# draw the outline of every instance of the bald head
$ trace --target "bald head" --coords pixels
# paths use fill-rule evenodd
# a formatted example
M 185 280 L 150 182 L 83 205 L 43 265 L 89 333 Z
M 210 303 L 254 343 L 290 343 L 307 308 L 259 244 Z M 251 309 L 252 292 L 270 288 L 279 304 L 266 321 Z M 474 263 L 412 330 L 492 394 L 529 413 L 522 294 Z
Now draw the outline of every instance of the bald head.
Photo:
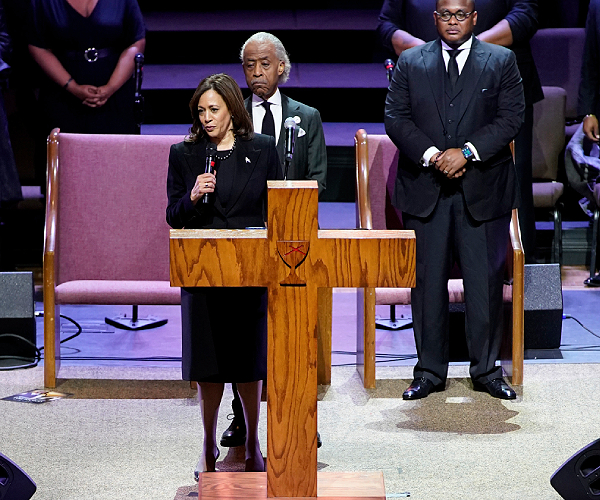
M 476 9 L 475 4 L 475 0 L 465 0 L 465 8 L 466 8 L 470 11 L 474 10 Z M 444 2 L 442 0 L 436 0 L 436 10 L 438 10 L 439 12 L 440 4 Z

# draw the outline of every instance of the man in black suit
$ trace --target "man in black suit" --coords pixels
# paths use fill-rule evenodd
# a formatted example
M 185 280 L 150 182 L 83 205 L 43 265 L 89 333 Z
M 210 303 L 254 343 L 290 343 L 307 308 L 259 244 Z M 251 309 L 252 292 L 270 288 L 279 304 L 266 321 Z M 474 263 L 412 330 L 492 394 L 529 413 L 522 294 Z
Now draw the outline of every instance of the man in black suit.
M 513 52 L 503 47 L 479 41 L 472 34 L 478 19 L 473 0 L 437 0 L 433 21 L 441 38 L 402 53 L 395 68 L 385 106 L 385 130 L 400 151 L 393 204 L 402 211 L 405 228 L 415 230 L 417 246 L 416 286 L 412 291 L 412 310 L 418 362 L 414 370 L 414 380 L 403 395 L 403 399 L 419 399 L 444 388 L 448 369 L 448 279 L 454 260 L 460 264 L 465 290 L 467 343 L 471 362 L 470 373 L 475 389 L 489 392 L 493 397 L 513 400 L 517 395 L 501 377 L 501 368 L 495 364 L 499 353 L 502 335 L 503 280 L 511 210 L 518 205 L 518 186 L 509 144 L 521 128 L 525 106 L 521 79 Z
M 532 55 L 529 41 L 538 29 L 538 0 L 477 0 L 478 22 L 474 29 L 474 33 L 479 40 L 508 47 L 515 53 L 519 70 L 522 77 L 526 104 L 525 123 L 515 141 L 515 160 L 520 191 L 519 218 L 526 260 L 528 262 L 535 262 L 535 212 L 533 204 L 532 181 L 532 157 L 533 104 L 543 98 L 542 88 Z M 378 32 L 381 40 L 385 47 L 399 55 L 406 49 L 437 39 L 437 32 L 431 20 L 432 1 L 424 0 L 385 0 L 379 18 Z
M 292 117 L 296 123 L 295 134 L 295 147 L 292 161 L 287 174 L 287 179 L 294 180 L 312 179 L 318 182 L 320 195 L 326 188 L 327 161 L 325 140 L 321 118 L 318 110 L 294 100 L 281 93 L 278 87 L 288 80 L 291 68 L 289 57 L 281 41 L 271 33 L 259 32 L 250 37 L 243 45 L 240 54 L 247 84 L 252 93 L 244 102 L 253 120 L 255 131 L 275 136 L 278 152 L 283 168 L 285 168 L 285 134 L 284 123 L 287 118 Z
M 241 48 L 240 54 L 247 85 L 253 94 L 245 100 L 245 105 L 252 119 L 255 132 L 274 136 L 283 172 L 289 180 L 317 180 L 320 195 L 326 189 L 327 161 L 325 140 L 321 118 L 318 110 L 294 100 L 281 93 L 278 87 L 288 80 L 291 68 L 289 57 L 281 41 L 271 33 L 259 32 L 250 37 Z M 234 415 L 232 422 L 221 438 L 220 445 L 225 446 L 238 446 L 244 444 L 245 440 L 244 418 L 237 390 L 233 383 L 234 398 L 232 404 Z M 292 160 L 286 170 L 285 153 L 285 120 L 292 117 L 296 125 L 294 130 L 295 142 Z M 320 435 L 317 446 L 321 445 Z

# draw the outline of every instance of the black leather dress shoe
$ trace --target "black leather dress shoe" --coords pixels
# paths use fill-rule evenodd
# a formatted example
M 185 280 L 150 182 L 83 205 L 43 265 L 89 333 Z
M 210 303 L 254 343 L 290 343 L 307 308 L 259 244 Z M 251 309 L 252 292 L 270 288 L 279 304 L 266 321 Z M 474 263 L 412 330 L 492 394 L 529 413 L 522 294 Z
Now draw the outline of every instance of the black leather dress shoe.
M 477 391 L 487 392 L 491 395 L 496 398 L 510 400 L 516 399 L 516 392 L 501 378 L 496 378 L 486 383 L 473 382 L 474 389 Z
M 597 274 L 584 280 L 584 284 L 588 286 L 595 287 L 600 287 L 600 273 Z
M 434 392 L 438 392 L 444 390 L 444 384 L 435 385 L 432 381 L 424 377 L 414 379 L 410 386 L 404 391 L 403 396 L 403 400 L 412 400 L 419 399 L 427 397 L 430 393 Z
M 220 445 L 224 447 L 234 447 L 241 446 L 245 445 L 246 439 L 246 428 L 244 418 L 239 418 L 235 415 L 230 425 L 224 432 L 222 436 L 220 441 Z

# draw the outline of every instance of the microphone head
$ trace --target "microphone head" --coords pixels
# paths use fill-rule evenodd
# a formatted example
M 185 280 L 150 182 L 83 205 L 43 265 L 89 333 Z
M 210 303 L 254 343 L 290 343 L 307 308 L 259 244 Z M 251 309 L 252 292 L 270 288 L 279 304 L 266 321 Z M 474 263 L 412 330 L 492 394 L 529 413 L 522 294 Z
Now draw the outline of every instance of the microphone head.
M 392 69 L 394 68 L 394 64 L 393 60 L 389 59 L 386 59 L 384 62 L 384 67 L 387 69 Z
M 284 128 L 286 129 L 290 129 L 295 130 L 296 126 L 296 122 L 294 118 L 292 117 L 287 117 L 284 123 Z
M 144 54 L 142 53 L 137 53 L 135 56 L 135 61 L 139 63 L 139 64 L 143 64 L 144 62 Z
M 211 142 L 208 142 L 206 149 L 206 152 L 207 156 L 214 156 L 216 153 L 217 149 L 215 144 Z

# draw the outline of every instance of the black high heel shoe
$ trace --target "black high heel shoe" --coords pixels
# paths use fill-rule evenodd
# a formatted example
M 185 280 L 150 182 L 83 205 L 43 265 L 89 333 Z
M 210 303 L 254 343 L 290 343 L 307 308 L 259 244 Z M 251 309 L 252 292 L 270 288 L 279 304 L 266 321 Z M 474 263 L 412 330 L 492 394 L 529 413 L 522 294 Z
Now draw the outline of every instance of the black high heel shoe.
M 206 458 L 203 453 L 199 458 L 198 462 L 194 471 L 194 481 L 199 482 L 200 473 L 205 472 L 215 472 L 215 468 L 214 464 L 211 471 L 206 462 Z M 217 447 L 216 451 L 216 455 L 214 458 L 214 463 L 216 466 L 216 462 L 220 455 L 219 449 Z

